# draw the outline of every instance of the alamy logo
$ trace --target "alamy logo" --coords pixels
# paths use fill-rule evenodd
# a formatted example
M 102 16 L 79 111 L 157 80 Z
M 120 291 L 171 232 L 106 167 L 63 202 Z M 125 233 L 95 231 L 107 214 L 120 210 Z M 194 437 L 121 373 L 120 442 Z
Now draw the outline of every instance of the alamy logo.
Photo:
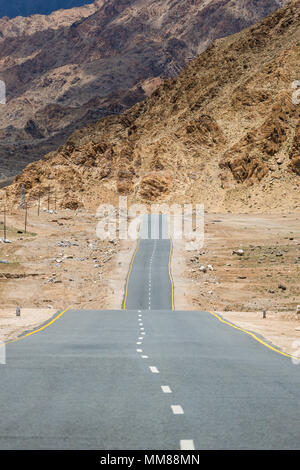
M 295 90 L 292 96 L 292 103 L 296 105 L 299 105 L 300 103 L 300 80 L 295 80 L 292 84 L 292 89 L 294 89 Z
M 0 104 L 6 104 L 6 86 L 4 81 L 0 80 Z
M 98 207 L 96 216 L 99 220 L 96 232 L 99 239 L 112 241 L 117 239 L 124 240 L 130 239 L 135 240 L 139 238 L 156 240 L 160 238 L 165 239 L 171 238 L 174 240 L 184 240 L 186 249 L 190 251 L 203 248 L 204 244 L 204 208 L 203 204 L 186 204 L 182 205 L 178 204 L 169 205 L 165 203 L 163 204 L 152 204 L 150 208 L 142 204 L 134 204 L 128 207 L 126 197 L 119 197 L 119 208 L 109 204 L 103 204 Z

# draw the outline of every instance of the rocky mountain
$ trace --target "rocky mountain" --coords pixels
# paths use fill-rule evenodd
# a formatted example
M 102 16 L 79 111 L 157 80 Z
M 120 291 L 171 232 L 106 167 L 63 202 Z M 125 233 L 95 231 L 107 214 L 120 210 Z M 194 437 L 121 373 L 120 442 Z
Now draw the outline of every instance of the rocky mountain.
M 300 210 L 300 105 L 294 89 L 300 78 L 300 0 L 292 0 L 289 4 L 257 24 L 235 35 L 217 41 L 188 65 L 179 77 L 167 80 L 145 101 L 138 104 L 119 116 L 111 116 L 74 133 L 58 151 L 48 155 L 44 160 L 29 165 L 7 191 L 8 200 L 18 202 L 22 184 L 26 187 L 28 199 L 33 205 L 39 194 L 47 196 L 48 186 L 56 190 L 61 206 L 72 208 L 83 206 L 94 207 L 103 202 L 117 202 L 118 195 L 127 195 L 130 201 L 140 201 L 148 203 L 155 201 L 194 203 L 203 202 L 208 211 L 241 211 Z
M 70 9 L 74 7 L 78 7 L 92 2 L 92 0 L 47 0 L 45 3 L 45 0 L 11 0 L 8 2 L 3 2 L 0 5 L 0 18 L 6 16 L 12 18 L 19 16 L 29 16 L 35 14 L 47 15 L 56 10 L 61 9 Z
M 38 15 L 27 18 L 0 19 L 0 79 L 5 81 L 7 89 L 7 104 L 0 106 L 0 179 L 17 173 L 29 162 L 37 159 L 61 145 L 72 132 L 107 115 L 118 114 L 150 95 L 163 80 L 174 77 L 198 54 L 204 51 L 215 39 L 232 34 L 254 23 L 288 2 L 288 0 L 196 0 L 98 0 L 93 4 L 70 10 L 61 10 L 45 17 Z

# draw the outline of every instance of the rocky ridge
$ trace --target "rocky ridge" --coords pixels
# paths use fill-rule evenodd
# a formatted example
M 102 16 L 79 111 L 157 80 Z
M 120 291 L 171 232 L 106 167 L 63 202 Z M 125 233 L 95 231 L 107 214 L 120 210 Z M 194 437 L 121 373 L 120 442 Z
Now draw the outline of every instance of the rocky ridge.
M 94 124 L 102 117 L 120 113 L 150 95 L 163 80 L 174 77 L 197 55 L 205 50 L 215 39 L 235 33 L 261 19 L 281 6 L 287 4 L 288 0 L 192 0 L 98 0 L 93 4 L 69 10 L 61 10 L 48 16 L 36 15 L 28 18 L 0 19 L 0 78 L 7 83 L 7 106 L 0 106 L 0 178 L 16 175 L 28 162 L 36 160 L 61 145 L 72 132 L 88 124 Z
M 111 116 L 74 133 L 60 149 L 39 162 L 31 164 L 7 191 L 8 199 L 17 203 L 21 186 L 25 185 L 29 197 L 33 202 L 39 194 L 46 194 L 48 186 L 55 187 L 62 206 L 72 208 L 82 206 L 93 207 L 101 202 L 116 201 L 119 195 L 127 195 L 130 201 L 142 201 L 148 203 L 155 201 L 174 202 L 203 202 L 209 211 L 240 211 L 300 210 L 299 186 L 300 180 L 299 116 L 300 106 L 292 101 L 293 83 L 300 75 L 300 0 L 293 0 L 290 4 L 249 29 L 228 38 L 218 40 L 188 66 L 177 79 L 170 79 L 160 86 L 149 99 L 136 105 L 120 116 Z

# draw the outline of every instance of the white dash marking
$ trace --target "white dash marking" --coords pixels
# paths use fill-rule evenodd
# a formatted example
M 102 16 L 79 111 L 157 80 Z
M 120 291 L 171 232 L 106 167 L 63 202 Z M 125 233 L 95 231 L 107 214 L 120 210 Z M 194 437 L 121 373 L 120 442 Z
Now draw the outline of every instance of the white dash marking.
M 149 368 L 152 373 L 159 373 L 158 369 L 154 366 L 150 366 Z
M 180 440 L 180 449 L 183 450 L 195 450 L 194 440 Z
M 136 350 L 138 353 L 142 353 L 144 351 L 141 349 L 137 349 Z
M 173 412 L 173 414 L 177 415 L 178 414 L 184 414 L 183 408 L 179 405 L 171 405 L 171 408 Z
M 163 393 L 167 393 L 168 394 L 172 393 L 172 391 L 170 387 L 168 386 L 161 386 L 161 388 L 163 392 Z
M 142 344 L 142 342 L 138 342 L 135 344 L 140 345 Z
M 144 359 L 148 359 L 149 357 L 150 356 L 144 355 L 140 356 Z

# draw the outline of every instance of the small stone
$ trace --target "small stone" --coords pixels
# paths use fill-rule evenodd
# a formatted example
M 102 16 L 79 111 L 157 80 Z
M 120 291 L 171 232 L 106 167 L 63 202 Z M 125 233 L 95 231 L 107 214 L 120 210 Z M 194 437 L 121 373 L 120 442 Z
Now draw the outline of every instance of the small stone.
M 283 284 L 279 284 L 278 287 L 280 289 L 284 291 L 288 290 L 286 289 L 288 288 L 284 285 Z
M 232 253 L 233 254 L 237 254 L 239 256 L 243 256 L 244 254 L 244 250 L 240 249 L 236 251 L 235 249 Z

